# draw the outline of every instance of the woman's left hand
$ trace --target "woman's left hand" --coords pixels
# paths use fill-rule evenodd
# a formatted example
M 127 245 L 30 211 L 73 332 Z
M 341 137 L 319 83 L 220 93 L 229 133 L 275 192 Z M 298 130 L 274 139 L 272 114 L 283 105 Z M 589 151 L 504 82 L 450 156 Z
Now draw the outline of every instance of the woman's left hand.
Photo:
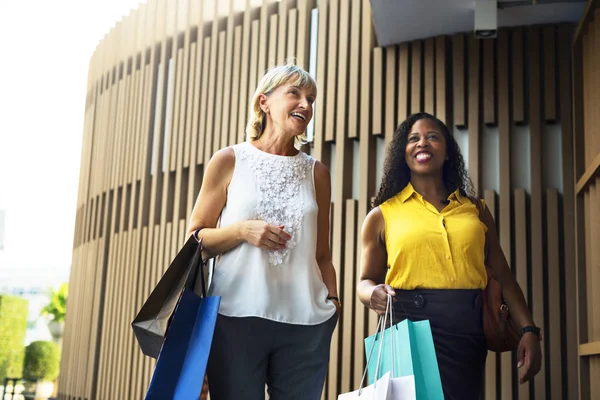
M 541 343 L 539 337 L 533 333 L 524 333 L 521 339 L 518 347 L 517 354 L 518 363 L 516 368 L 524 368 L 520 374 L 520 385 L 530 380 L 540 371 L 542 362 Z
M 336 307 L 336 311 L 338 315 L 339 314 L 341 310 L 341 305 L 339 301 L 335 299 L 330 299 L 331 303 L 332 301 Z

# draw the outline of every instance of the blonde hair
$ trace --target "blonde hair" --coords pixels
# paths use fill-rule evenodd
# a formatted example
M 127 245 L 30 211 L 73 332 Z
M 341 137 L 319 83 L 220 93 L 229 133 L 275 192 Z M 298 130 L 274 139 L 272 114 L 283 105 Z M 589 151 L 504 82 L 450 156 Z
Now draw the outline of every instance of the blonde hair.
M 258 140 L 266 127 L 266 115 L 260 106 L 259 98 L 261 94 L 269 95 L 276 89 L 282 85 L 289 82 L 291 85 L 312 90 L 316 97 L 317 91 L 317 87 L 315 82 L 308 72 L 296 65 L 289 64 L 276 66 L 267 71 L 258 84 L 250 105 L 250 114 L 246 129 L 246 140 L 251 141 Z M 301 146 L 307 142 L 306 135 L 306 131 L 296 139 L 296 145 Z

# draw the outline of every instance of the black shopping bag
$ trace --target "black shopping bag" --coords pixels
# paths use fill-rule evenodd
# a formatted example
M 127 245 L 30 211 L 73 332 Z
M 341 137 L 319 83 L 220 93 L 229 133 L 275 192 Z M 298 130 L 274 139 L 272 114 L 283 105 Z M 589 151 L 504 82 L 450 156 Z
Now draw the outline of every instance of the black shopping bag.
M 144 354 L 154 358 L 158 358 L 170 321 L 177 306 L 180 296 L 185 288 L 193 292 L 198 274 L 201 269 L 203 262 L 201 253 L 202 246 L 192 234 L 183 247 L 176 256 L 132 322 L 132 327 L 137 340 Z

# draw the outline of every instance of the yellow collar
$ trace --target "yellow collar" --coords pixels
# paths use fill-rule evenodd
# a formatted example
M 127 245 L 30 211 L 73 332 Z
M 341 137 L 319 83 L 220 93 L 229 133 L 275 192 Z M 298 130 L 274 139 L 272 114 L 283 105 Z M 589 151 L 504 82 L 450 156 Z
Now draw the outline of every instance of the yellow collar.
M 414 188 L 410 182 L 406 186 L 398 195 L 398 197 L 401 203 L 405 202 L 414 195 L 418 200 L 423 201 L 422 195 L 417 192 Z M 470 200 L 464 196 L 461 195 L 458 189 L 452 193 L 448 196 L 448 200 L 453 201 L 458 201 L 462 205 L 470 202 Z

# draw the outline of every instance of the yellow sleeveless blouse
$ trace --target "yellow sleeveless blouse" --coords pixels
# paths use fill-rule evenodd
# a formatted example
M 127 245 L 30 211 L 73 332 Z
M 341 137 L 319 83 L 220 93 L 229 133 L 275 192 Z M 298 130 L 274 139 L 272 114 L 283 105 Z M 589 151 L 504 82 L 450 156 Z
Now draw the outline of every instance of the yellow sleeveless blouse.
M 466 197 L 461 195 L 458 190 L 449 196 L 450 203 L 440 212 L 420 195 L 409 183 L 402 191 L 379 206 L 385 222 L 385 240 L 388 259 L 388 270 L 385 282 L 394 288 L 409 290 L 418 288 L 431 289 L 483 289 L 487 284 L 487 276 L 484 264 L 484 250 L 486 226 L 480 221 L 477 207 Z

